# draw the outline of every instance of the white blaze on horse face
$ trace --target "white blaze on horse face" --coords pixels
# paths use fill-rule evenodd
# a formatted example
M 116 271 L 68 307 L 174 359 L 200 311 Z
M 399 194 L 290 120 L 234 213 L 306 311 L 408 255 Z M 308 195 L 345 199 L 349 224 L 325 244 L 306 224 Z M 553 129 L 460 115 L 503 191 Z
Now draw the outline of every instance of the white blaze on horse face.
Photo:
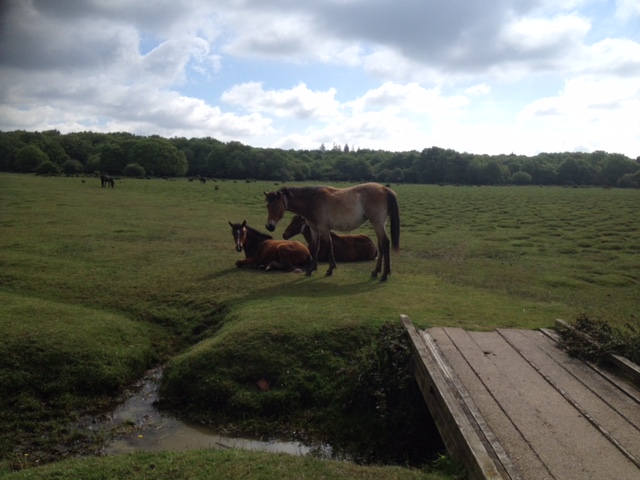
M 235 231 L 236 244 L 236 248 L 237 252 L 241 252 L 243 249 L 243 244 L 246 236 L 246 232 L 245 228 L 242 228 Z

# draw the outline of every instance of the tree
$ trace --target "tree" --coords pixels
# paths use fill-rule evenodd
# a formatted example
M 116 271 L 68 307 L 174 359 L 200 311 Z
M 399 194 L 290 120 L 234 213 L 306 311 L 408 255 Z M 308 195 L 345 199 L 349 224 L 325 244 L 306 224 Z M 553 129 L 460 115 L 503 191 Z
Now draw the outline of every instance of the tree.
M 569 157 L 562 162 L 558 167 L 557 172 L 557 179 L 560 184 L 569 185 L 579 185 L 590 184 L 593 178 L 593 173 L 585 160 Z
M 121 173 L 128 162 L 126 153 L 119 143 L 114 142 L 110 142 L 103 145 L 100 150 L 100 166 L 99 170 L 106 173 L 117 174 Z
M 22 172 L 34 172 L 38 166 L 40 164 L 44 162 L 49 161 L 49 157 L 41 149 L 34 145 L 27 145 L 19 150 L 16 156 L 15 166 L 17 171 Z
M 617 182 L 617 186 L 621 188 L 640 188 L 640 170 L 639 170 L 633 174 L 626 174 L 621 177 Z
M 60 173 L 60 169 L 58 165 L 50 160 L 42 161 L 36 168 L 34 172 L 40 175 L 56 175 Z
M 551 185 L 556 183 L 556 174 L 553 159 L 547 154 L 543 153 L 534 157 L 528 158 L 524 161 L 520 170 L 528 173 L 532 176 L 532 183 L 540 185 Z
M 620 178 L 626 174 L 635 173 L 639 168 L 637 164 L 624 155 L 618 154 L 607 154 L 604 159 L 599 162 L 598 167 L 600 171 L 597 175 L 597 180 L 603 185 L 615 186 Z
M 354 157 L 347 155 L 342 155 L 335 161 L 335 169 L 339 172 L 343 178 L 354 181 L 365 180 L 371 180 L 373 177 L 373 173 L 370 165 L 362 158 Z
M 42 132 L 40 142 L 41 148 L 48 156 L 50 160 L 60 167 L 65 161 L 70 159 L 69 155 L 65 151 L 62 145 L 62 138 L 60 134 L 57 130 Z
M 72 133 L 63 136 L 61 140 L 62 146 L 66 154 L 72 159 L 80 161 L 83 165 L 87 163 L 89 157 L 93 149 L 91 142 L 83 134 Z
M 128 177 L 141 178 L 145 177 L 145 170 L 140 164 L 131 163 L 126 165 L 123 171 L 124 175 Z
M 167 177 L 183 176 L 187 172 L 188 166 L 185 155 L 181 152 L 167 140 L 159 137 L 150 137 L 137 142 L 133 148 L 130 157 L 131 163 L 135 163 L 143 167 L 149 175 Z
M 526 172 L 518 171 L 520 172 L 515 172 L 512 176 L 512 182 L 517 185 L 526 185 L 531 183 L 532 178 L 530 174 Z
M 72 175 L 80 173 L 84 170 L 83 164 L 78 160 L 72 159 L 68 159 L 70 160 L 65 161 L 61 167 L 62 172 L 69 175 Z

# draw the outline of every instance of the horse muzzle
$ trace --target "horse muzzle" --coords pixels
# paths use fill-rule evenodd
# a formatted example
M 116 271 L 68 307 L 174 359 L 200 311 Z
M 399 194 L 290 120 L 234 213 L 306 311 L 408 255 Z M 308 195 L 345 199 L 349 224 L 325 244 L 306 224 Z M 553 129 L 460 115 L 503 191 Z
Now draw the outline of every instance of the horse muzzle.
M 240 244 L 236 245 L 236 251 L 238 252 L 242 252 L 243 247 L 241 246 L 243 245 L 238 245 Z
M 271 232 L 275 231 L 276 225 L 276 223 L 272 221 L 271 221 L 266 224 L 266 229 Z

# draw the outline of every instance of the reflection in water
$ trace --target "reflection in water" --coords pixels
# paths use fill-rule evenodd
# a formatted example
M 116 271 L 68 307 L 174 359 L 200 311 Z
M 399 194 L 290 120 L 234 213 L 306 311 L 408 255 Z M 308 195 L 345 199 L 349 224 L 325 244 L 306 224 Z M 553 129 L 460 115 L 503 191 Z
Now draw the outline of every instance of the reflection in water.
M 208 448 L 219 449 L 234 448 L 274 452 L 282 452 L 297 455 L 307 455 L 312 449 L 298 442 L 279 441 L 263 441 L 256 439 L 225 437 L 219 435 L 213 430 L 199 425 L 186 422 L 158 411 L 154 406 L 157 396 L 158 384 L 162 373 L 159 368 L 150 372 L 142 382 L 140 390 L 115 409 L 111 415 L 112 422 L 135 426 L 130 433 L 116 437 L 104 449 L 104 454 L 113 455 L 143 451 L 180 451 L 190 449 Z

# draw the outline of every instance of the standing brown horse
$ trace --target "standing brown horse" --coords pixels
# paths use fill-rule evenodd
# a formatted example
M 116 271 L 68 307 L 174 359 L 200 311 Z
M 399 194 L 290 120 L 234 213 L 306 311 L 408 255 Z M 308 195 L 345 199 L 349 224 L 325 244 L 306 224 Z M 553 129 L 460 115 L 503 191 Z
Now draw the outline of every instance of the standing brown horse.
M 311 255 L 307 247 L 301 243 L 296 241 L 274 240 L 272 236 L 260 232 L 250 227 L 245 222 L 233 224 L 229 221 L 237 252 L 245 251 L 245 258 L 236 262 L 236 266 L 240 268 L 245 266 L 261 268 L 268 270 L 273 269 L 290 270 L 296 267 L 306 267 L 311 260 Z
M 368 236 L 363 234 L 339 235 L 332 231 L 331 236 L 335 261 L 347 262 L 371 260 L 376 258 L 378 251 L 375 245 Z M 302 234 L 309 245 L 313 245 L 313 240 L 311 232 L 304 217 L 296 214 L 283 233 L 283 238 L 287 240 L 298 234 Z M 325 261 L 329 260 L 329 247 L 320 239 L 320 244 L 318 252 L 318 261 Z
M 329 268 L 326 274 L 331 275 L 336 267 L 330 230 L 347 231 L 357 228 L 368 220 L 376 233 L 379 253 L 376 267 L 372 273 L 373 278 L 379 274 L 384 260 L 384 269 L 381 280 L 385 281 L 391 272 L 390 261 L 390 242 L 396 252 L 399 248 L 400 226 L 399 207 L 396 194 L 391 189 L 376 183 L 367 183 L 343 189 L 326 186 L 292 187 L 285 187 L 275 192 L 264 192 L 267 201 L 268 217 L 266 228 L 270 231 L 274 231 L 279 220 L 283 218 L 285 212 L 290 211 L 304 217 L 312 233 L 312 250 L 313 259 L 307 271 L 307 276 L 317 269 L 318 252 L 321 238 L 329 247 Z M 391 243 L 386 233 L 385 227 L 388 217 L 391 221 Z

